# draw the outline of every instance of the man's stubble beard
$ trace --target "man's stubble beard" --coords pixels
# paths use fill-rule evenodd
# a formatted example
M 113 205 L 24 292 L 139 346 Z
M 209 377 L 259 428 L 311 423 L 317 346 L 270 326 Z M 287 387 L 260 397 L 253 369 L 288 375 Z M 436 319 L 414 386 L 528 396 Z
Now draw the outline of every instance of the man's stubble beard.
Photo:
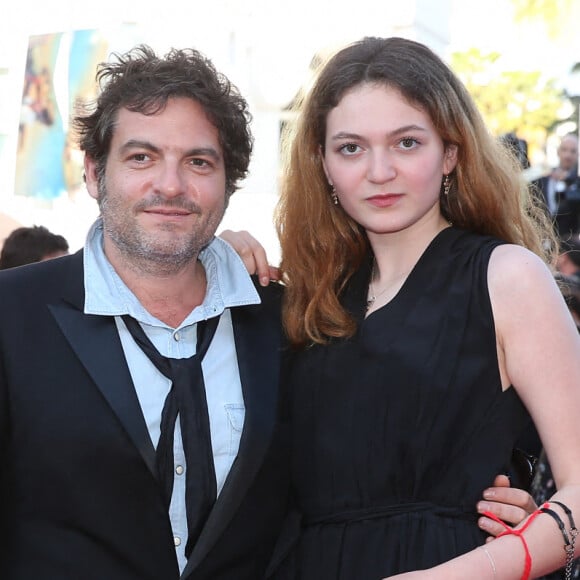
M 155 275 L 170 275 L 180 271 L 197 259 L 199 253 L 212 239 L 223 217 L 226 207 L 225 201 L 221 212 L 205 217 L 205 222 L 198 222 L 198 227 L 192 227 L 190 232 L 175 232 L 171 235 L 173 228 L 171 224 L 157 232 L 150 233 L 140 227 L 132 212 L 141 211 L 147 207 L 161 204 L 165 207 L 185 209 L 201 218 L 202 214 L 198 206 L 194 202 L 178 197 L 168 200 L 159 195 L 140 202 L 134 207 L 124 206 L 116 196 L 111 198 L 102 179 L 99 184 L 99 195 L 98 202 L 103 222 L 104 235 L 109 238 L 127 265 L 139 271 Z M 162 231 L 168 232 L 165 236 Z

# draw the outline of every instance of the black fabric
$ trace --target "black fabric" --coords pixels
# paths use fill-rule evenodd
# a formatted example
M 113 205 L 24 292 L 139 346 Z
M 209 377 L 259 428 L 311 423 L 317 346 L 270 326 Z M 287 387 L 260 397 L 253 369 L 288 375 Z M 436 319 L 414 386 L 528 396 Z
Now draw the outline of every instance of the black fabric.
M 275 556 L 280 565 L 271 567 L 275 579 L 303 579 L 375 580 L 403 572 L 429 568 L 485 543 L 485 534 L 477 528 L 476 504 L 484 488 L 509 466 L 514 440 L 530 418 L 513 388 L 502 390 L 497 358 L 496 336 L 487 284 L 489 254 L 501 242 L 448 227 L 432 241 L 394 299 L 365 318 L 365 304 L 371 268 L 366 264 L 349 283 L 343 302 L 358 321 L 357 333 L 349 339 L 334 340 L 327 346 L 314 345 L 296 353 L 283 378 L 291 398 L 292 456 L 292 482 L 302 523 L 286 526 Z
M 175 424 L 179 415 L 186 465 L 186 498 L 188 533 L 185 555 L 189 557 L 216 499 L 217 490 L 204 381 L 201 363 L 211 343 L 219 322 L 219 316 L 197 323 L 197 343 L 196 354 L 188 358 L 176 359 L 161 355 L 146 335 L 141 326 L 134 318 L 124 314 L 122 318 L 134 340 L 161 373 L 173 382 L 164 404 L 161 417 L 161 432 L 156 452 L 158 476 L 162 485 L 167 510 L 171 502 L 174 480 L 174 455 L 173 451 Z
M 550 176 L 544 176 L 532 182 L 532 187 L 534 191 L 538 191 L 542 197 L 546 207 L 546 211 L 554 223 L 555 228 L 561 239 L 567 239 L 568 237 L 577 235 L 580 230 L 580 181 L 577 177 L 577 168 L 573 168 L 568 175 L 565 181 L 566 186 L 565 190 L 556 194 L 556 210 L 554 215 L 551 215 L 548 209 L 548 189 L 550 185 Z

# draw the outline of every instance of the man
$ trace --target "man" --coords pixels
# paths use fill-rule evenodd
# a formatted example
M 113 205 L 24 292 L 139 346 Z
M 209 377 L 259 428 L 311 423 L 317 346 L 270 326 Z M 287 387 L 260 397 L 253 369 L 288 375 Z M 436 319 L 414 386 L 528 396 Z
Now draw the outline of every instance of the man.
M 580 191 L 578 191 L 578 137 L 571 132 L 562 138 L 557 150 L 559 165 L 550 174 L 540 178 L 533 183 L 543 197 L 548 211 L 554 222 L 560 237 L 564 239 L 580 231 Z
M 173 51 L 161 59 L 144 45 L 101 67 L 97 76 L 103 88 L 94 111 L 75 119 L 84 153 L 87 190 L 100 206 L 101 216 L 89 232 L 85 249 L 71 256 L 0 274 L 0 527 L 0 577 L 4 580 L 87 580 L 256 579 L 262 577 L 285 511 L 288 465 L 277 415 L 280 336 L 278 288 L 256 288 L 235 252 L 213 236 L 237 183 L 246 174 L 252 146 L 246 102 L 208 60 L 194 50 Z M 202 362 L 202 403 L 182 413 L 190 391 L 177 391 L 179 373 L 196 372 L 185 365 L 167 377 L 148 357 L 128 328 L 145 331 L 162 363 L 191 356 L 197 350 L 196 330 L 205 319 L 219 322 Z M 206 489 L 189 487 L 206 481 Z M 204 426 L 210 439 L 203 445 Z
M 30 227 L 21 227 L 13 230 L 5 240 L 0 253 L 0 269 L 5 269 L 42 261 L 69 254 L 69 244 L 63 236 L 50 232 L 45 226 L 34 226 Z

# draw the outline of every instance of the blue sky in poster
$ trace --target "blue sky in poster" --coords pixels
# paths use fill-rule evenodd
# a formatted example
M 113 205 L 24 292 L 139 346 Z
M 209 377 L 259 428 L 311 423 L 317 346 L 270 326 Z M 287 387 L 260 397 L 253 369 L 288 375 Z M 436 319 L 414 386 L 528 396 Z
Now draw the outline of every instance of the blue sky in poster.
M 27 58 L 26 75 L 20 123 L 15 190 L 16 195 L 28 196 L 48 200 L 58 197 L 65 190 L 62 158 L 65 142 L 61 117 L 56 102 L 54 88 L 52 80 L 62 34 L 48 34 L 40 36 L 31 37 Z
M 96 63 L 104 57 L 105 42 L 96 30 L 80 30 L 72 32 L 49 34 L 31 37 L 27 61 L 27 81 L 31 88 L 25 91 L 22 108 L 21 129 L 17 159 L 15 194 L 43 200 L 53 200 L 74 190 L 80 185 L 82 168 L 75 166 L 76 160 L 70 146 L 68 121 L 77 99 L 87 100 L 94 96 L 94 72 Z

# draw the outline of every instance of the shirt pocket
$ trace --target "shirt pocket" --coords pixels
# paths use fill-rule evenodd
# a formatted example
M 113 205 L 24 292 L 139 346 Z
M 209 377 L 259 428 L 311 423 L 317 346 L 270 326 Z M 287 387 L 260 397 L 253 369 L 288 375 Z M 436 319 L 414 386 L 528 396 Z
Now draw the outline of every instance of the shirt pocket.
M 238 453 L 240 441 L 243 430 L 245 415 L 245 406 L 240 403 L 232 403 L 230 404 L 225 404 L 224 406 L 228 420 L 230 436 L 229 447 L 229 453 L 230 457 L 235 457 Z

